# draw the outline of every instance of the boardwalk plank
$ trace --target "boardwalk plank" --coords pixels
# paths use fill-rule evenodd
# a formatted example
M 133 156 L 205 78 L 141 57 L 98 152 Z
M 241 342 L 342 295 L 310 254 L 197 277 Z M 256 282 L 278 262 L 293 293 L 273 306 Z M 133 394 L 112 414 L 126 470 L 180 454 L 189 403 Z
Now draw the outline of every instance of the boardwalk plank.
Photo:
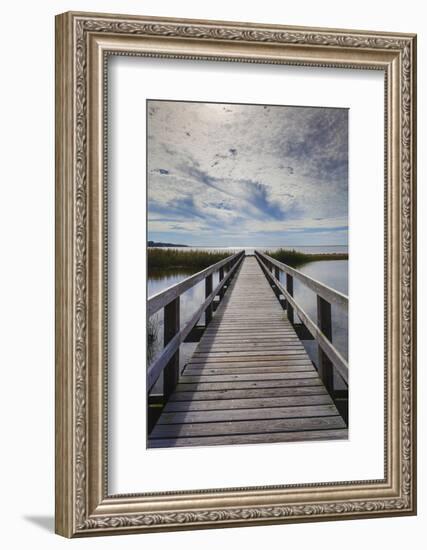
M 161 437 L 161 438 L 202 436 L 226 434 L 239 434 L 296 431 L 345 428 L 345 424 L 340 415 L 335 416 L 326 416 L 316 417 L 256 420 L 244 421 L 246 420 L 201 423 L 193 424 L 176 424 L 166 425 L 157 423 L 151 435 L 152 438 Z
M 236 409 L 183 411 L 163 413 L 159 420 L 158 425 L 214 423 L 225 422 L 239 420 L 251 420 L 299 418 L 337 416 L 336 406 L 328 404 L 329 405 L 314 405 L 283 407 L 260 407 L 252 409 Z
M 301 386 L 323 386 L 323 385 L 319 377 L 313 378 L 298 379 L 292 378 L 280 380 L 251 380 L 227 382 L 215 380 L 213 382 L 203 381 L 192 383 L 179 383 L 177 386 L 176 391 L 206 391 L 219 390 L 234 389 L 277 388 Z
M 182 376 L 180 383 L 182 384 L 202 382 L 228 382 L 251 381 L 274 381 L 286 379 L 309 378 L 317 378 L 318 376 L 317 371 L 311 372 L 300 372 L 290 373 L 286 372 L 276 373 L 240 374 L 235 374 L 216 376 L 206 374 Z
M 290 359 L 284 360 L 256 361 L 234 361 L 228 362 L 227 359 L 223 361 L 217 361 L 209 363 L 205 361 L 197 361 L 188 363 L 185 369 L 186 373 L 189 369 L 196 368 L 210 368 L 215 367 L 224 368 L 229 367 L 236 368 L 241 366 L 254 367 L 262 369 L 264 367 L 281 366 L 285 367 L 294 366 L 313 366 L 311 362 L 305 358 L 296 359 L 295 357 Z
M 279 443 L 303 441 L 342 440 L 348 439 L 348 434 L 346 429 L 340 429 L 338 430 L 319 430 L 296 432 L 281 432 L 258 434 L 229 435 L 197 437 L 183 437 L 167 439 L 151 439 L 150 446 L 154 448 L 177 447 L 206 446 L 229 445 L 237 444 L 241 445 L 259 443 L 257 444 Z
M 244 389 L 232 389 L 204 391 L 199 391 L 195 390 L 190 392 L 182 391 L 176 391 L 171 397 L 166 407 L 176 402 L 184 402 L 191 403 L 195 401 L 211 400 L 215 403 L 219 403 L 222 400 L 236 400 L 257 398 L 261 401 L 270 398 L 274 398 L 278 400 L 285 397 L 290 397 L 295 400 L 300 397 L 313 396 L 326 396 L 330 399 L 329 395 L 325 388 L 320 385 L 311 386 L 291 387 Z
M 206 357 L 204 358 L 231 357 L 243 357 L 248 358 L 252 356 L 261 359 L 265 356 L 272 357 L 278 356 L 281 357 L 301 355 L 305 357 L 307 356 L 306 352 L 303 347 L 292 346 L 290 348 L 282 350 L 264 350 L 260 352 L 255 350 L 241 351 L 196 351 L 193 355 L 194 358 L 199 358 Z
M 270 351 L 276 351 L 299 350 L 303 351 L 303 348 L 299 345 L 294 343 L 280 342 L 275 343 L 265 342 L 260 342 L 258 343 L 251 343 L 231 344 L 217 343 L 210 345 L 205 345 L 199 348 L 197 355 L 204 353 L 209 353 L 207 354 L 225 352 L 229 353 L 236 352 L 244 352 L 245 354 L 250 351 L 261 351 L 266 354 Z
M 333 403 L 329 395 L 321 395 L 296 396 L 280 397 L 271 397 L 261 398 L 258 396 L 254 398 L 228 399 L 227 398 L 199 401 L 172 401 L 168 402 L 164 409 L 164 413 L 176 412 L 195 411 L 233 409 L 260 409 L 278 407 L 295 407 L 321 405 L 332 405 Z
M 247 366 L 231 367 L 219 368 L 217 366 L 210 368 L 201 367 L 188 369 L 186 369 L 185 374 L 191 376 L 196 376 L 201 374 L 206 375 L 241 374 L 254 374 L 269 373 L 292 372 L 316 372 L 311 365 L 298 365 L 285 367 L 283 366 L 264 367 L 260 370 L 256 365 L 255 367 Z
M 245 357 L 230 357 L 226 356 L 222 357 L 194 357 L 186 364 L 190 365 L 194 364 L 221 363 L 244 363 L 242 362 L 259 364 L 261 362 L 275 363 L 279 362 L 286 363 L 298 363 L 304 362 L 308 363 L 310 361 L 307 355 L 299 355 L 275 356 L 263 355 L 261 359 L 258 355 L 254 357 L 249 356 Z

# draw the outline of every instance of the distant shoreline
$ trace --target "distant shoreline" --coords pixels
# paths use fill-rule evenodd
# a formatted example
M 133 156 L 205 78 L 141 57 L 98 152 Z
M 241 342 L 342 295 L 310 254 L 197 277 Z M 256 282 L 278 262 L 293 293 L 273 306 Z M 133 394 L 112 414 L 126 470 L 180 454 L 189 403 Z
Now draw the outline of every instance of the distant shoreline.
M 181 244 L 167 243 L 151 241 L 147 241 L 147 246 L 153 248 L 169 247 L 188 248 L 189 246 L 190 245 Z

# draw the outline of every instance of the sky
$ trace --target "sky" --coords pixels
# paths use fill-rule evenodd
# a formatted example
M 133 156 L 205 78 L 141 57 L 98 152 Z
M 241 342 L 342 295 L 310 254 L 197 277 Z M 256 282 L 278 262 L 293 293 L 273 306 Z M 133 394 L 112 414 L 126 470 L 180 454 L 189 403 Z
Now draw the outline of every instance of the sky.
M 148 240 L 197 246 L 225 246 L 348 245 L 348 109 L 181 102 L 148 100 L 147 107 Z

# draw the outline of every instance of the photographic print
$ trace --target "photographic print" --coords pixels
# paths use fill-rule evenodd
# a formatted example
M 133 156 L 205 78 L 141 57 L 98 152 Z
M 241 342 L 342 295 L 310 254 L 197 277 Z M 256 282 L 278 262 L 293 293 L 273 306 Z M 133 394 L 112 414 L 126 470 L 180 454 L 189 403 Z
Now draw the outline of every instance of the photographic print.
M 147 257 L 148 281 L 147 334 L 147 390 L 148 448 L 152 448 L 348 439 L 348 109 L 338 108 L 147 100 Z

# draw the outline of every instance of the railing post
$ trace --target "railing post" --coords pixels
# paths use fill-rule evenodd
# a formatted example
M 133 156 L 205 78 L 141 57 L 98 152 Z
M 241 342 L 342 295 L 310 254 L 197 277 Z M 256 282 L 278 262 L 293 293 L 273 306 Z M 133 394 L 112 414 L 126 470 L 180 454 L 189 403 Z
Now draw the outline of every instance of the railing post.
M 205 295 L 206 299 L 212 292 L 213 288 L 213 281 L 212 274 L 211 274 L 206 277 L 205 282 Z M 212 302 L 207 308 L 205 314 L 205 322 L 206 326 L 209 324 L 212 319 L 212 315 L 213 309 Z
M 164 307 L 164 345 L 165 347 L 180 329 L 180 298 L 179 296 Z M 164 370 L 164 379 L 163 383 L 165 400 L 167 400 L 177 385 L 179 378 L 179 356 L 180 350 L 178 349 L 166 366 Z
M 317 295 L 317 323 L 319 328 L 328 339 L 328 340 L 332 342 L 332 331 L 331 308 L 331 304 L 321 297 Z M 323 351 L 319 345 L 318 350 L 319 363 L 318 368 L 319 374 L 327 390 L 332 394 L 334 390 L 333 377 L 333 364 Z
M 293 296 L 293 278 L 290 274 L 286 274 L 286 289 L 288 293 L 292 296 Z M 294 309 L 287 300 L 286 302 L 286 306 L 288 319 L 292 325 L 293 323 L 294 325 Z
M 223 279 L 224 277 L 224 267 L 221 267 L 219 270 L 219 279 L 220 283 Z M 224 294 L 224 286 L 223 286 L 220 291 L 219 294 L 220 302 L 223 298 Z
M 280 283 L 280 269 L 276 266 L 274 266 L 274 275 L 278 282 Z M 277 286 L 277 284 L 274 289 L 275 293 L 279 300 L 283 308 L 283 304 L 281 300 L 280 299 L 281 292 Z

